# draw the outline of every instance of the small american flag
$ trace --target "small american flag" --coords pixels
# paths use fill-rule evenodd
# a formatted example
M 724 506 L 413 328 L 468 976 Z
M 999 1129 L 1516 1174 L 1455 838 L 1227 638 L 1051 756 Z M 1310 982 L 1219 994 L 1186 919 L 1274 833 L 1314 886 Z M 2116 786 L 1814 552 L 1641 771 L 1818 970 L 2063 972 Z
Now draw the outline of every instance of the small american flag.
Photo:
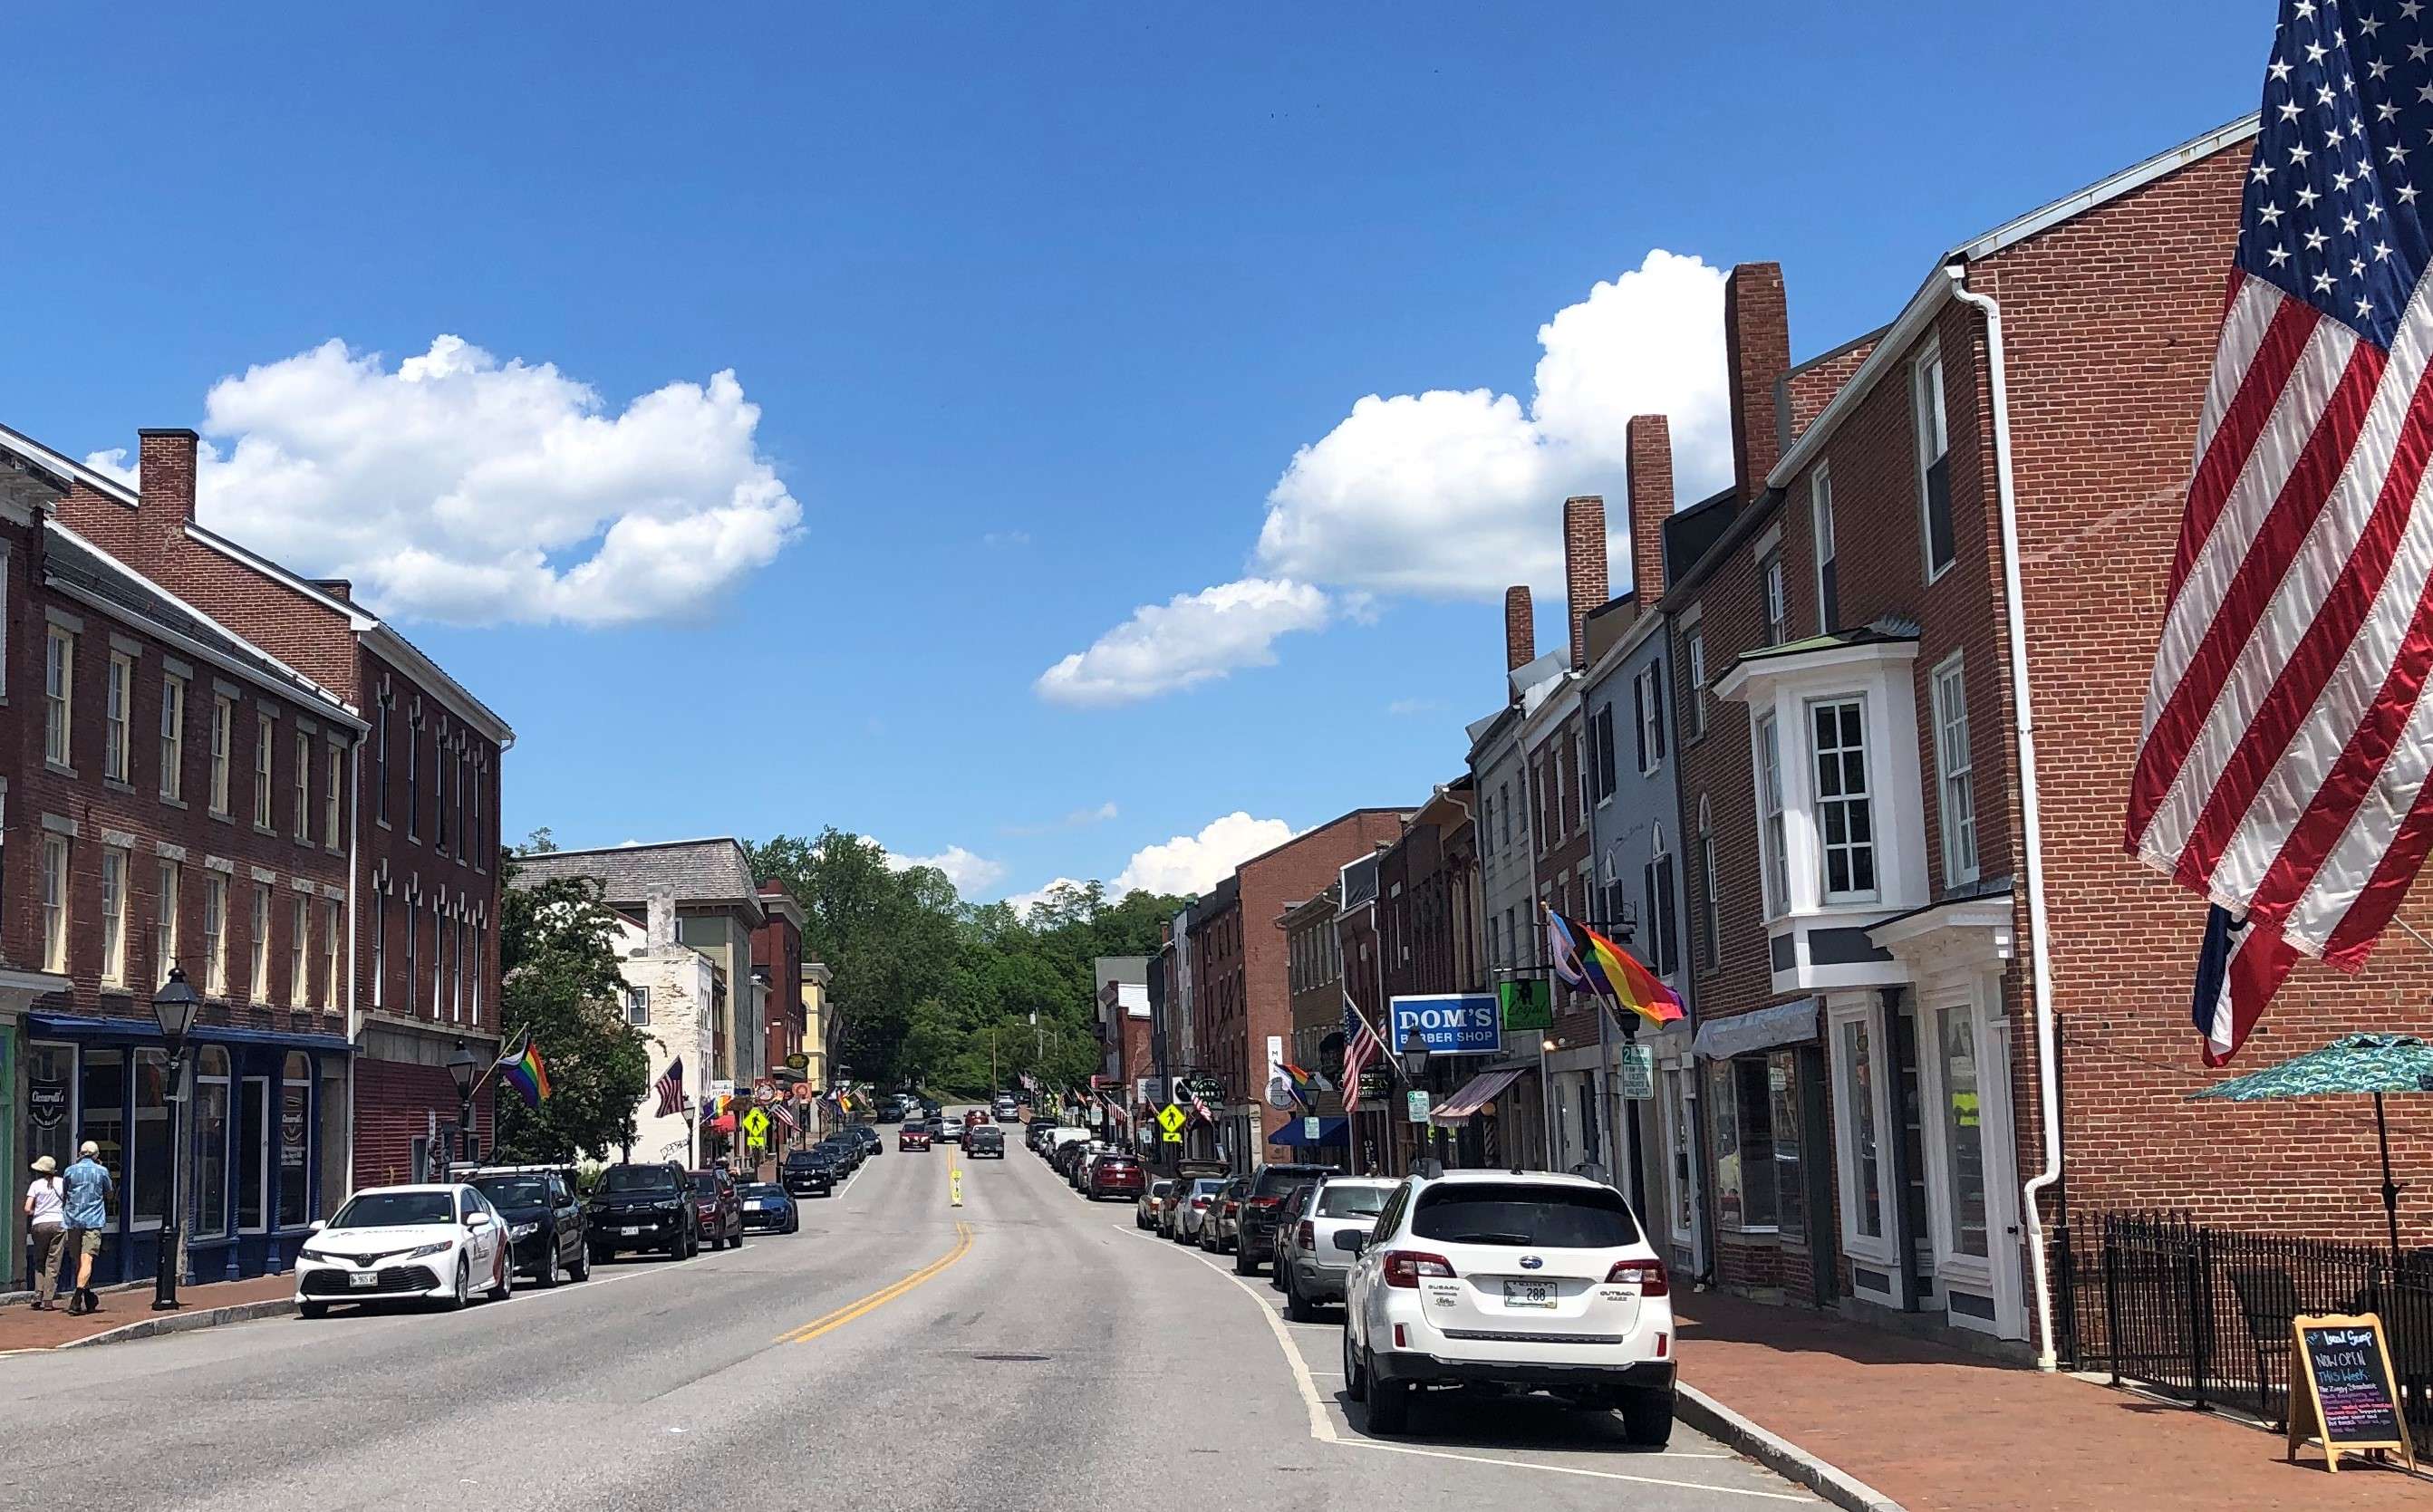
M 659 1098 L 658 1116 L 672 1116 L 682 1113 L 685 1107 L 685 1083 L 683 1062 L 678 1058 L 673 1060 L 655 1084 Z
M 2128 803 L 2126 848 L 2212 903 L 2192 1011 L 2208 1065 L 2234 1055 L 2300 955 L 2356 971 L 2395 911 L 2433 841 L 2433 699 L 2420 698 L 2433 665 L 2433 499 L 2417 508 L 2433 451 L 2433 391 L 2424 384 L 2433 341 L 2433 297 L 2422 284 L 2432 258 L 2410 160 L 2433 154 L 2433 41 L 2422 0 L 2283 0 L 2244 195 L 2240 229 Z
M 1383 1048 L 1346 990 L 1344 994 L 1343 1037 L 1345 1048 L 1340 1082 L 1342 1106 L 1348 1115 L 1359 1111 L 1361 1076 L 1369 1063 Z
M 770 1116 L 791 1132 L 799 1130 L 799 1122 L 787 1098 L 773 1098 L 764 1105 Z

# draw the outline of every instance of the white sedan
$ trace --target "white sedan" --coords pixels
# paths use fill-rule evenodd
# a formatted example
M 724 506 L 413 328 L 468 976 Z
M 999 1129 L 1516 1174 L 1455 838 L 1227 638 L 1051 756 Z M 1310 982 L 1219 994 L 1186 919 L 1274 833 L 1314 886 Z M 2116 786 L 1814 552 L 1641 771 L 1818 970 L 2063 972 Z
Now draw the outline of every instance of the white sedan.
M 457 1182 L 369 1188 L 357 1192 L 327 1224 L 316 1222 L 298 1255 L 296 1271 L 298 1310 L 306 1317 L 322 1317 L 332 1302 L 432 1299 L 451 1309 L 464 1306 L 477 1288 L 493 1301 L 509 1298 L 513 1285 L 512 1247 L 505 1225 L 488 1200 L 476 1189 Z

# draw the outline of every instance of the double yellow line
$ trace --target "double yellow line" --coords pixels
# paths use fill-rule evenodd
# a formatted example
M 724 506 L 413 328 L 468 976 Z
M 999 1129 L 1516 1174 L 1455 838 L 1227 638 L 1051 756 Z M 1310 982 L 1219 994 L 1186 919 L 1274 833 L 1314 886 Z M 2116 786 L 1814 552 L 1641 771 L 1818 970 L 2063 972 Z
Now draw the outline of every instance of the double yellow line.
M 956 1245 L 945 1255 L 896 1282 L 779 1336 L 777 1344 L 808 1342 L 842 1327 L 880 1307 L 930 1280 L 961 1259 L 973 1246 L 972 1232 L 968 1225 L 958 1220 Z

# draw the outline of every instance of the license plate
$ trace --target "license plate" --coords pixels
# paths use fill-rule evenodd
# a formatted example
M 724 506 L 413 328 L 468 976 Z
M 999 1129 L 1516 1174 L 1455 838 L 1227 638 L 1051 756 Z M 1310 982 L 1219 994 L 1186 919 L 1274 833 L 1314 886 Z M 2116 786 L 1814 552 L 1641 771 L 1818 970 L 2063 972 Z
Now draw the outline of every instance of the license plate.
M 368 1288 L 378 1285 L 378 1273 L 366 1271 L 349 1274 L 349 1286 L 356 1288 Z
M 1506 1306 L 1552 1309 L 1556 1306 L 1555 1286 L 1552 1282 L 1515 1280 L 1506 1279 L 1502 1283 Z
M 624 1236 L 634 1236 L 643 1232 L 639 1227 L 624 1227 L 620 1230 L 621 1234 Z

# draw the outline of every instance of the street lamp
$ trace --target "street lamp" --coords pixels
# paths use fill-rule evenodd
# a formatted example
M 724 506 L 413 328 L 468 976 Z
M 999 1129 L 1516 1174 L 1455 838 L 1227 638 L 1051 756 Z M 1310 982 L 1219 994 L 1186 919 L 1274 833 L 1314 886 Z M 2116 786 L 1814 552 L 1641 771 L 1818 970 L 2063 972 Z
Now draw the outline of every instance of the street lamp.
M 179 1221 L 181 1206 L 179 1186 L 182 1058 L 185 1041 L 192 1028 L 199 1000 L 180 969 L 173 966 L 167 981 L 157 991 L 152 1001 L 166 1050 L 166 1088 L 164 1099 L 170 1103 L 169 1153 L 170 1193 L 158 1238 L 154 1311 L 169 1311 L 180 1308 L 177 1296 L 179 1263 Z
M 1419 1087 L 1425 1078 L 1431 1056 L 1431 1052 L 1418 1026 L 1414 1024 L 1408 1030 L 1399 1055 L 1399 1059 L 1408 1083 L 1415 1088 Z M 1427 1158 L 1436 1158 L 1438 1131 L 1432 1110 L 1429 1121 L 1420 1137 L 1421 1154 Z
M 481 1068 L 479 1060 L 468 1048 L 462 1039 L 455 1041 L 454 1051 L 446 1066 L 459 1096 L 459 1127 L 461 1146 L 466 1159 L 471 1159 L 473 1116 L 472 1102 L 474 1086 Z

